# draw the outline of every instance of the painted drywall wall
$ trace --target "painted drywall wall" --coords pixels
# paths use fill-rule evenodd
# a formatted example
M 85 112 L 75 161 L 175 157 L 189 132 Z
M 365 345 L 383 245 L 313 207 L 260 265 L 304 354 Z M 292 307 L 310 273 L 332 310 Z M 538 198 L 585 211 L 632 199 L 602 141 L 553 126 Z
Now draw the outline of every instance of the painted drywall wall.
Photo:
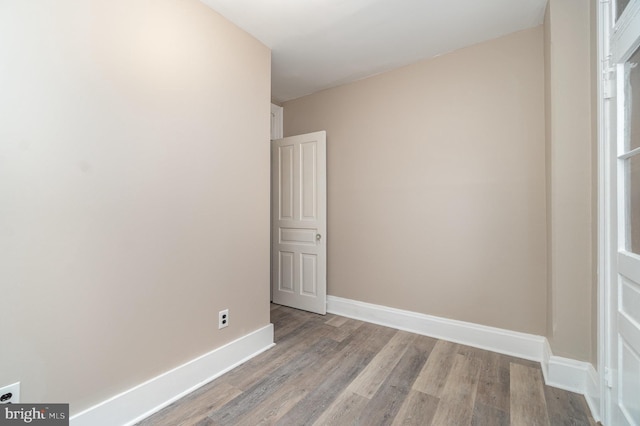
M 328 292 L 332 295 L 449 318 L 542 335 L 546 329 L 546 235 L 543 28 L 537 27 L 353 83 L 284 103 L 285 136 L 321 130 L 327 130 L 328 180 Z
M 0 3 L 0 214 L 1 319 L 0 385 L 21 381 L 23 402 L 70 402 L 73 414 L 269 323 L 269 156 L 270 50 L 196 0 L 37 1 Z M 217 311 L 230 309 L 230 327 L 217 330 Z
M 554 354 L 596 363 L 596 349 L 595 256 L 596 248 L 594 175 L 596 171 L 594 162 L 596 135 L 593 129 L 594 109 L 593 86 L 594 74 L 592 33 L 595 29 L 591 8 L 586 6 L 582 0 L 550 0 L 545 19 L 545 42 L 547 94 L 546 116 L 548 202 L 550 207 L 548 219 L 549 233 L 548 247 L 549 263 L 548 289 L 549 301 L 547 334 Z

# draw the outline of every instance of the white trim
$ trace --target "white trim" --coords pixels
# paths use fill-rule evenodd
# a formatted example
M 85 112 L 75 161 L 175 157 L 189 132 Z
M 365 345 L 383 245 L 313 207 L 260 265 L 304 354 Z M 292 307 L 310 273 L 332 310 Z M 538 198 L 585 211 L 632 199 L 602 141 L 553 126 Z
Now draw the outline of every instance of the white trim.
M 636 155 L 640 154 L 640 147 L 639 147 L 632 150 L 618 156 L 618 159 L 623 160 L 630 158 Z
M 597 263 L 598 330 L 597 335 L 598 369 L 599 375 L 591 382 L 600 383 L 597 398 L 592 385 L 588 387 L 591 397 L 587 397 L 587 402 L 599 401 L 599 416 L 603 424 L 611 424 L 611 395 L 606 385 L 605 371 L 610 363 L 610 337 L 609 332 L 610 316 L 610 285 L 615 267 L 612 263 L 612 255 L 615 251 L 615 226 L 612 220 L 614 213 L 612 207 L 614 190 L 611 185 L 615 180 L 611 178 L 612 147 L 610 143 L 612 131 L 615 130 L 615 123 L 611 124 L 611 108 L 615 106 L 615 74 L 610 48 L 611 10 L 612 3 L 599 2 L 597 13 L 598 37 L 597 98 L 597 162 L 598 168 Z M 590 405 L 593 413 L 595 408 Z
M 271 135 L 270 139 L 275 140 L 283 138 L 283 107 L 276 105 L 272 103 L 271 106 Z
M 611 219 L 610 156 L 607 142 L 610 133 L 609 116 L 610 98 L 615 96 L 615 92 L 612 88 L 616 76 L 611 71 L 611 58 L 609 49 L 610 5 L 600 2 L 597 9 L 598 41 L 597 93 L 598 99 L 597 110 L 598 154 L 598 208 L 597 221 L 598 237 L 597 242 L 598 248 L 597 265 L 598 294 L 598 331 L 597 335 L 598 359 L 598 373 L 595 383 L 605 383 L 605 372 L 608 358 L 607 347 L 607 330 L 608 300 L 607 292 L 611 267 L 611 227 Z M 609 423 L 606 386 L 600 386 L 596 399 L 590 386 L 590 398 L 585 395 L 593 414 L 594 410 L 592 403 L 594 399 L 599 401 L 598 410 L 600 419 L 605 423 Z
M 394 328 L 475 347 L 539 362 L 543 360 L 544 337 L 476 324 L 387 307 L 333 296 L 327 296 L 327 311 L 331 313 Z
M 585 396 L 593 417 L 597 422 L 600 418 L 600 386 L 597 372 L 590 363 L 554 356 L 546 337 L 433 316 L 328 295 L 327 300 L 327 312 L 364 321 L 462 344 L 534 361 L 540 362 L 545 380 L 547 385 L 582 394 Z
M 605 388 L 601 384 L 600 377 L 598 373 L 591 364 L 588 364 L 586 373 L 587 375 L 586 380 L 584 385 L 585 387 L 583 394 L 590 409 L 594 420 L 598 422 L 602 422 L 602 411 L 601 411 L 603 402 L 601 389 Z
M 165 407 L 184 396 L 273 346 L 273 324 L 266 326 L 186 363 L 151 379 L 88 409 L 74 415 L 70 419 L 71 426 L 99 426 L 132 425 Z
M 592 364 L 567 358 L 556 356 L 553 355 L 547 341 L 545 343 L 546 348 L 545 352 L 549 355 L 541 364 L 546 385 L 584 395 L 593 417 L 597 421 L 601 421 L 600 400 L 600 383 L 598 374 Z

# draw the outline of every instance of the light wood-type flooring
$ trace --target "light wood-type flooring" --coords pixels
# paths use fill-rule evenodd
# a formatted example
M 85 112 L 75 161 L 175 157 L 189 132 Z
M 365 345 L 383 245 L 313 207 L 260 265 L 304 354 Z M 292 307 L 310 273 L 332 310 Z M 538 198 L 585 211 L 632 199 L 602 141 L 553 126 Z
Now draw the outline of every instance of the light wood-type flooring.
M 595 425 L 583 396 L 545 386 L 539 364 L 533 362 L 334 315 L 322 316 L 272 304 L 271 320 L 275 327 L 275 346 L 141 422 L 140 425 L 307 425 L 456 425 Z

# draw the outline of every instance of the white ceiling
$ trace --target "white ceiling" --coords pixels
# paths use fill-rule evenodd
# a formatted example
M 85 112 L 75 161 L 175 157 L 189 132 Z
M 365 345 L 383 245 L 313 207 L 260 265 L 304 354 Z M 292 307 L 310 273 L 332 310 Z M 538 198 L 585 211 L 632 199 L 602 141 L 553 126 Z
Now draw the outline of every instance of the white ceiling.
M 272 49 L 272 98 L 277 101 L 285 101 L 359 79 L 520 30 L 536 26 L 542 23 L 547 0 L 201 0 Z

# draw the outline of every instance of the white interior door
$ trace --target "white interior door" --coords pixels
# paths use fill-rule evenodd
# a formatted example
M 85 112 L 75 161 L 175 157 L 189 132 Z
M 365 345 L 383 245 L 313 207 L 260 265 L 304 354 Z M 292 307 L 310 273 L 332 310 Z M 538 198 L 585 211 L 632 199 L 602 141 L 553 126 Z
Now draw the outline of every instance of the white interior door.
M 605 397 L 607 425 L 640 425 L 640 0 L 619 0 L 612 3 L 611 22 L 615 22 L 610 38 L 611 63 L 615 70 L 616 92 L 612 99 L 610 124 L 615 125 L 612 140 L 611 170 L 615 188 L 612 195 L 613 226 L 612 263 L 613 268 L 608 296 L 607 365 L 609 372 L 608 393 Z
M 326 224 L 326 133 L 322 131 L 303 135 L 289 137 L 272 141 L 271 149 L 272 191 L 272 299 L 276 303 L 321 314 L 326 314 L 326 249 L 327 245 Z

